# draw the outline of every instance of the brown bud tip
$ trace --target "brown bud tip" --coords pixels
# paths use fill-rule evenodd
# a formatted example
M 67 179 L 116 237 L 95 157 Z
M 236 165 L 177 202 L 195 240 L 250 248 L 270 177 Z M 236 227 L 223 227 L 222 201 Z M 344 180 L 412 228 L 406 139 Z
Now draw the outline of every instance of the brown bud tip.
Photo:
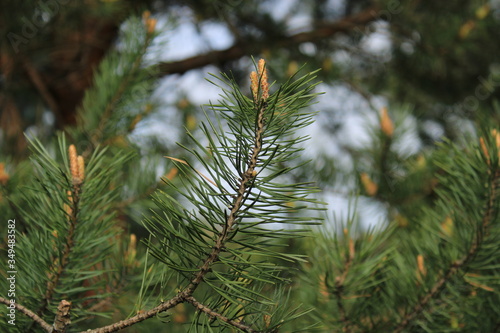
M 418 271 L 421 275 L 422 276 L 426 276 L 427 273 L 424 261 L 424 259 L 423 255 L 419 254 L 418 256 L 417 254 L 417 261 Z
M 377 193 L 378 189 L 378 187 L 371 179 L 368 174 L 364 173 L 363 172 L 360 176 L 361 178 L 361 182 L 366 192 L 369 196 L 373 196 Z
M 391 137 L 392 137 L 394 130 L 393 122 L 392 121 L 388 114 L 388 111 L 386 107 L 381 108 L 380 118 L 380 122 L 381 130 L 386 136 Z
M 2 161 L 2 163 L 0 163 L 0 182 L 2 185 L 6 185 L 10 177 L 8 173 L 5 170 L 5 165 Z
M 77 159 L 78 165 L 78 177 L 82 182 L 85 176 L 85 165 L 83 156 L 79 155 Z
M 355 243 L 353 239 L 351 238 L 349 238 L 349 259 L 352 260 L 354 259 L 355 253 Z
M 497 148 L 500 149 L 500 132 L 495 129 L 494 128 L 491 132 L 493 137 L 494 137 L 496 145 Z
M 155 30 L 157 22 L 157 19 L 149 18 L 146 22 L 146 26 L 148 34 L 152 34 Z
M 483 137 L 481 137 L 479 138 L 480 144 L 480 146 L 483 153 L 486 159 L 488 166 L 490 163 L 490 158 L 489 154 L 485 141 Z
M 262 94 L 262 100 L 265 101 L 269 96 L 269 86 L 267 72 L 266 64 L 264 59 L 260 59 L 258 65 L 258 71 L 260 78 L 260 82 Z
M 254 100 L 254 102 L 257 102 L 258 100 L 259 87 L 258 83 L 259 81 L 257 73 L 254 71 L 253 70 L 250 74 L 251 88 L 252 96 Z
M 77 152 L 76 148 L 74 145 L 70 145 L 68 149 L 69 159 L 70 165 L 70 169 L 73 180 L 74 179 L 79 177 L 79 174 Z
M 450 237 L 453 235 L 454 223 L 453 219 L 451 217 L 447 216 L 441 224 L 441 230 L 446 236 Z

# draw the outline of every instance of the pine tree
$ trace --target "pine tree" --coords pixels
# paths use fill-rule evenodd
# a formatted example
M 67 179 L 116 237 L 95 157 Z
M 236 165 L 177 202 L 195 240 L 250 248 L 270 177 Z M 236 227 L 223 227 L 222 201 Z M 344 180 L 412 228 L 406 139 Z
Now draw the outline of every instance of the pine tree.
M 21 199 L 7 197 L 18 207 L 23 230 L 14 233 L 15 245 L 5 248 L 13 257 L 15 296 L 3 295 L 0 300 L 7 305 L 14 298 L 16 318 L 2 324 L 5 330 L 61 332 L 87 329 L 91 317 L 106 315 L 106 305 L 129 286 L 123 286 L 124 280 L 138 279 L 138 266 L 142 265 L 144 272 L 136 304 L 136 314 L 93 330 L 93 332 L 112 332 L 137 324 L 182 304 L 193 307 L 192 330 L 201 332 L 231 328 L 246 332 L 275 331 L 304 311 L 287 306 L 287 288 L 286 263 L 304 260 L 298 255 L 280 251 L 284 240 L 303 237 L 306 230 L 302 226 L 318 223 L 318 203 L 311 195 L 318 190 L 310 183 L 290 183 L 289 174 L 302 165 L 292 165 L 302 149 L 299 145 L 308 137 L 296 137 L 295 132 L 311 123 L 314 113 L 308 109 L 315 96 L 314 73 L 288 80 L 272 94 L 264 59 L 258 62 L 257 71 L 251 73 L 251 98 L 246 97 L 230 76 L 215 77 L 223 94 L 218 104 L 210 104 L 206 123 L 202 124 L 203 142 L 190 133 L 191 145 L 180 147 L 193 158 L 186 160 L 168 157 L 180 174 L 176 178 L 164 177 L 165 189 L 156 191 L 152 199 L 156 206 L 143 222 L 150 236 L 144 239 L 147 249 L 143 257 L 137 258 L 136 236 L 123 229 L 118 215 L 125 184 L 124 178 L 133 176 L 124 172 L 137 162 L 131 149 L 99 148 L 99 142 L 105 143 L 127 132 L 139 114 L 141 99 L 137 99 L 137 89 L 145 95 L 150 84 L 143 57 L 153 35 L 155 21 L 145 14 L 144 23 L 133 17 L 125 26 L 122 49 L 111 53 L 101 64 L 93 88 L 88 91 L 81 110 L 79 127 L 69 133 L 69 139 L 62 133 L 57 140 L 57 149 L 48 149 L 35 139 L 31 140 L 33 173 L 29 184 L 20 190 Z M 76 139 L 88 143 L 79 149 L 67 141 Z M 8 285 L 2 283 L 3 290 L 8 290 Z
M 303 2 L 290 12 L 311 9 L 311 30 L 289 35 L 286 22 L 263 12 L 257 2 L 207 1 L 190 4 L 196 20 L 223 22 L 234 35 L 234 46 L 176 62 L 152 64 L 151 51 L 157 44 L 156 20 L 148 14 L 121 22 L 128 2 L 95 2 L 90 20 L 100 18 L 94 28 L 108 54 L 86 65 L 85 74 L 99 63 L 79 111 L 67 110 L 71 121 L 65 120 L 57 103 L 69 100 L 59 95 L 55 102 L 39 79 L 44 70 L 53 70 L 46 43 L 66 41 L 83 32 L 61 36 L 59 26 L 75 23 L 86 5 L 67 5 L 27 46 L 21 58 L 1 51 L 2 81 L 0 122 L 17 125 L 3 128 L 0 161 L 0 213 L 7 227 L 1 228 L 2 278 L 0 284 L 2 331 L 79 331 L 95 327 L 95 332 L 128 331 L 218 332 L 222 331 L 311 332 L 497 332 L 500 326 L 498 290 L 499 150 L 496 54 L 497 45 L 491 42 L 498 33 L 498 5 L 477 0 L 443 6 L 438 3 L 346 0 L 345 17 L 330 9 L 328 1 Z M 159 142 L 153 135 L 134 140 L 134 130 L 165 119 L 156 115 L 156 102 L 151 96 L 160 75 L 180 73 L 215 61 L 233 73 L 212 79 L 222 92 L 221 100 L 199 111 L 180 95 L 177 111 L 187 130 L 178 136 L 179 146 Z M 327 145 L 338 144 L 339 154 L 318 156 L 306 166 L 300 129 L 312 123 L 316 75 L 337 86 L 347 87 L 363 98 L 368 110 L 361 116 L 378 120 L 368 129 L 370 141 L 362 146 L 352 146 L 337 133 L 342 124 L 330 105 L 322 105 L 321 122 L 332 131 Z M 323 197 L 309 181 L 314 180 L 327 192 L 353 198 L 348 216 L 326 216 L 324 225 L 313 227 L 322 219 L 317 200 Z M 375 31 L 392 36 L 390 50 L 381 58 L 362 47 Z M 2 31 L 20 31 L 17 18 L 37 10 L 10 1 Z M 264 53 L 272 59 L 269 68 L 259 62 L 249 81 L 244 62 L 232 63 L 250 51 Z M 31 160 L 25 161 L 19 122 L 12 116 L 20 104 L 32 127 L 27 136 Z M 52 125 L 40 124 L 39 97 L 56 117 L 55 128 L 64 131 L 54 138 Z M 384 213 L 377 226 L 367 228 L 360 213 L 369 205 Z M 323 71 L 285 80 L 306 59 L 308 68 L 323 67 Z M 11 287 L 16 286 L 16 327 L 8 322 Z M 390 105 L 378 110 L 380 98 L 369 93 L 383 94 Z M 266 75 L 286 83 L 268 86 Z M 306 42 L 316 46 L 314 54 L 301 47 Z M 119 31 L 117 43 L 112 45 L 113 31 Z M 197 128 L 200 114 L 205 115 L 206 121 Z M 420 137 L 417 148 L 407 142 Z M 328 207 L 335 215 L 342 207 Z M 238 87 L 250 85 L 248 94 Z
M 497 129 L 485 129 L 479 138 L 473 138 L 463 146 L 445 141 L 429 156 L 408 159 L 400 163 L 408 168 L 399 171 L 399 179 L 393 178 L 392 187 L 388 187 L 377 163 L 371 174 L 363 173 L 360 180 L 364 195 L 385 203 L 389 213 L 387 221 L 367 230 L 362 225 L 353 211 L 346 219 L 335 219 L 335 229 L 324 227 L 316 235 L 314 243 L 306 244 L 309 260 L 304 266 L 299 289 L 300 298 L 315 309 L 308 321 L 322 323 L 322 331 L 363 332 L 496 332 L 500 326 L 498 245 L 500 213 L 499 191 L 500 187 L 500 135 Z M 407 189 L 406 184 L 415 182 L 432 183 L 433 201 L 418 198 L 419 188 Z M 385 142 L 393 132 L 383 111 L 379 130 L 381 136 L 372 140 Z M 426 164 L 431 164 L 435 171 L 430 178 L 421 176 Z M 395 157 L 388 159 L 394 163 Z

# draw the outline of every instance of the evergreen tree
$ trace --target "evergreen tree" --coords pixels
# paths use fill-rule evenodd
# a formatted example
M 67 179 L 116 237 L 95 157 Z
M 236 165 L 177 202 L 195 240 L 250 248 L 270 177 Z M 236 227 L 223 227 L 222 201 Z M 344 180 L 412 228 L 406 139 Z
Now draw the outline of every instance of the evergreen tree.
M 100 66 L 93 88 L 89 90 L 80 113 L 80 126 L 70 133 L 73 138 L 87 138 L 85 150 L 80 156 L 75 145 L 68 145 L 64 135 L 59 136 L 56 155 L 36 140 L 31 143 L 34 174 L 30 182 L 19 189 L 22 198 L 7 197 L 18 209 L 22 230 L 7 236 L 16 242 L 4 248 L 11 257 L 12 270 L 3 280 L 3 290 L 13 286 L 13 293 L 4 295 L 0 300 L 12 308 L 3 313 L 3 330 L 64 332 L 87 329 L 91 317 L 106 315 L 105 308 L 121 290 L 135 284 L 123 285 L 126 280 L 137 280 L 141 273 L 136 268 L 142 264 L 145 273 L 140 281 L 141 289 L 135 305 L 137 314 L 94 330 L 94 332 L 112 332 L 137 324 L 182 304 L 189 304 L 196 312 L 192 314 L 192 331 L 232 328 L 247 332 L 275 331 L 300 314 L 298 309 L 289 308 L 285 299 L 288 282 L 285 263 L 303 260 L 300 256 L 281 252 L 283 239 L 303 237 L 305 230 L 299 226 L 317 223 L 319 216 L 312 213 L 317 201 L 309 195 L 317 190 L 309 183 L 288 183 L 288 174 L 298 167 L 289 165 L 303 149 L 296 145 L 308 137 L 295 137 L 295 132 L 311 123 L 313 114 L 308 108 L 314 96 L 314 73 L 288 81 L 271 94 L 264 60 L 259 61 L 256 72 L 251 73 L 251 98 L 246 97 L 228 76 L 220 77 L 223 100 L 208 106 L 215 116 L 207 114 L 207 123 L 201 126 L 205 139 L 203 143 L 190 134 L 193 148 L 181 147 L 200 164 L 173 157 L 179 177 L 164 177 L 167 189 L 154 193 L 153 200 L 157 206 L 144 221 L 149 236 L 143 240 L 148 249 L 138 257 L 135 237 L 121 228 L 118 214 L 123 194 L 125 171 L 133 161 L 133 153 L 125 149 L 107 150 L 96 145 L 126 132 L 141 101 L 133 92 L 144 85 L 144 50 L 152 37 L 155 21 L 145 14 L 144 23 L 134 17 L 125 25 L 121 50 L 111 53 Z M 109 124 L 118 124 L 111 133 Z M 119 114 L 123 125 L 116 118 Z
M 15 1 L 2 2 L 0 65 L 0 196 L 2 277 L 0 285 L 2 331 L 80 331 L 90 328 L 97 332 L 183 331 L 344 332 L 497 332 L 500 326 L 498 273 L 499 167 L 498 45 L 492 42 L 499 31 L 498 4 L 493 1 L 471 0 L 447 4 L 416 1 L 345 1 L 343 5 L 330 1 L 299 1 L 282 15 L 276 13 L 281 1 L 93 1 L 64 3 L 56 0 L 29 5 Z M 177 16 L 188 17 L 201 35 L 207 23 L 224 25 L 232 36 L 233 45 L 177 61 L 155 63 L 155 48 L 161 45 L 155 17 L 175 21 Z M 158 101 L 151 96 L 163 76 L 200 68 L 212 63 L 230 74 L 211 79 L 221 92 L 221 100 L 200 109 L 183 96 L 176 96 L 171 114 L 157 112 Z M 330 135 L 320 143 L 331 148 L 306 165 L 310 150 L 302 131 L 315 116 Z M 332 194 L 352 200 L 346 217 L 332 204 L 322 226 L 314 227 L 322 218 L 320 201 Z M 136 129 L 146 132 L 158 121 L 178 130 L 177 146 L 150 133 L 138 138 Z M 354 135 L 368 138 L 363 146 L 349 141 L 344 120 L 355 112 L 368 124 Z M 250 56 L 261 53 L 269 60 L 269 67 L 259 62 L 249 81 Z M 316 74 L 328 96 L 312 110 L 310 105 L 316 96 Z M 382 212 L 376 226 L 366 227 L 366 207 Z M 9 323 L 11 288 L 15 286 L 16 327 Z M 381 51 L 370 49 L 370 42 L 384 34 L 389 45 Z M 307 17 L 310 23 L 298 33 L 290 18 Z M 154 8 L 155 16 L 146 11 L 141 18 L 126 18 L 144 7 Z M 306 76 L 289 79 L 304 61 Z M 267 85 L 267 76 L 285 84 Z M 360 107 L 351 107 L 350 101 L 361 99 Z M 318 194 L 312 179 L 324 191 Z

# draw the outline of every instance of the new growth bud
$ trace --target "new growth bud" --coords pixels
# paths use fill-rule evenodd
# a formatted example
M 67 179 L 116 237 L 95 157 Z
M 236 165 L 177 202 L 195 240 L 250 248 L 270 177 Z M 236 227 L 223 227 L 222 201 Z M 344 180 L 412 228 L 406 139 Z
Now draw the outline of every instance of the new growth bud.
M 254 71 L 253 70 L 250 74 L 251 86 L 251 90 L 253 99 L 256 104 L 258 100 L 259 89 L 258 80 L 258 76 L 256 72 Z
M 70 172 L 71 170 L 72 181 L 73 185 L 77 185 L 81 184 L 84 178 L 85 169 L 84 164 L 84 160 L 82 156 L 78 156 L 77 153 L 76 148 L 74 145 L 70 145 L 68 149 L 69 160 L 70 164 Z
M 85 168 L 83 156 L 79 155 L 77 159 L 78 165 L 78 175 L 80 180 L 83 181 L 85 174 Z
M 156 26 L 157 20 L 153 18 L 150 17 L 151 15 L 150 11 L 146 11 L 148 10 L 144 11 L 142 16 L 144 24 L 145 24 L 147 31 L 148 34 L 152 34 L 154 31 Z
M 360 178 L 361 178 L 361 182 L 366 192 L 369 196 L 375 196 L 378 190 L 378 187 L 376 183 L 374 183 L 367 173 L 361 173 Z
M 9 179 L 10 178 L 8 173 L 5 170 L 5 165 L 4 163 L 0 163 L 0 184 L 5 185 L 6 185 Z
M 257 69 L 258 73 L 254 71 L 250 72 L 251 88 L 252 95 L 255 105 L 260 101 L 266 101 L 269 97 L 269 86 L 267 73 L 266 64 L 264 59 L 260 59 L 258 63 Z
M 262 96 L 262 100 L 265 101 L 268 99 L 269 95 L 269 86 L 267 73 L 266 64 L 264 59 L 260 59 L 258 65 L 258 71 L 260 78 L 260 83 Z
M 78 157 L 77 153 L 76 148 L 74 145 L 70 145 L 68 149 L 69 161 L 70 165 L 70 169 L 73 180 L 74 181 L 79 178 L 78 161 Z
M 394 130 L 394 126 L 392 121 L 388 114 L 388 111 L 386 107 L 381 108 L 380 121 L 381 131 L 388 137 L 392 137 Z

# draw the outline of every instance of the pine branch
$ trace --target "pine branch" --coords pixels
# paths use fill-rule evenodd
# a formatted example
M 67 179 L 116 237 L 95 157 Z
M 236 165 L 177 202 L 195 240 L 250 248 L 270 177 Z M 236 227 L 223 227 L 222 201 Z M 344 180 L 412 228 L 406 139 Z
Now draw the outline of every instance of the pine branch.
M 396 333 L 402 332 L 417 316 L 423 312 L 430 301 L 438 297 L 445 286 L 461 269 L 465 269 L 467 265 L 476 255 L 482 243 L 484 234 L 487 230 L 491 223 L 496 203 L 499 200 L 497 192 L 500 184 L 500 171 L 498 168 L 495 172 L 487 189 L 488 197 L 481 224 L 467 253 L 461 258 L 453 262 L 446 273 L 439 279 L 429 291 L 429 292 L 422 297 L 420 299 L 411 312 L 407 313 L 399 324 L 398 324 L 393 332 Z
M 147 49 L 153 40 L 153 35 L 150 33 L 148 33 L 144 42 L 143 50 L 135 60 L 118 87 L 108 102 L 99 122 L 98 126 L 94 133 L 90 138 L 93 145 L 95 146 L 99 145 L 100 141 L 108 120 L 115 109 L 117 103 L 123 96 L 126 91 L 130 88 L 133 77 L 139 69 L 143 61 L 143 58 L 145 54 Z M 84 158 L 90 154 L 90 150 L 88 150 L 83 154 Z
M 224 247 L 227 240 L 235 224 L 238 213 L 248 197 L 248 191 L 252 188 L 252 184 L 255 177 L 254 171 L 257 164 L 258 158 L 262 148 L 262 136 L 264 128 L 264 113 L 267 105 L 265 101 L 258 106 L 257 119 L 257 125 L 255 131 L 255 137 L 254 146 L 252 151 L 250 160 L 248 162 L 246 171 L 242 174 L 237 187 L 238 189 L 236 197 L 233 199 L 231 211 L 228 215 L 221 233 L 219 235 L 211 253 L 204 262 L 200 270 L 187 288 L 188 293 L 192 294 L 203 279 L 205 275 L 209 272 L 210 268 L 218 259 L 220 253 Z
M 202 312 L 206 314 L 211 318 L 216 318 L 234 327 L 235 327 L 244 332 L 253 333 L 257 332 L 250 327 L 230 319 L 222 315 L 197 301 L 193 296 L 187 296 L 185 301 L 193 305 L 197 309 Z
M 60 109 L 58 103 L 48 88 L 42 76 L 37 69 L 26 56 L 21 55 L 21 60 L 24 68 L 29 78 L 49 108 L 54 113 L 56 121 L 62 121 L 62 114 Z
M 343 302 L 343 296 L 344 284 L 348 273 L 353 262 L 355 253 L 354 242 L 353 238 L 349 238 L 349 255 L 345 261 L 343 273 L 340 276 L 336 277 L 335 282 L 333 294 L 335 295 L 337 306 L 339 310 L 340 320 L 344 325 L 343 332 L 351 332 L 350 325 L 350 321 L 347 315 Z
M 113 324 L 92 330 L 85 330 L 80 333 L 106 333 L 115 332 L 125 328 L 136 324 L 145 320 L 156 316 L 160 313 L 168 310 L 185 301 L 186 297 L 188 296 L 186 292 L 182 292 L 169 300 L 163 303 L 148 311 L 139 314 L 128 319 L 117 322 Z
M 50 333 L 53 332 L 53 327 L 42 319 L 42 318 L 32 311 L 21 305 L 16 302 L 17 303 L 14 303 L 15 308 L 30 318 L 40 326 L 41 328 Z M 0 303 L 3 303 L 7 305 L 11 305 L 10 300 L 0 297 Z
M 80 185 L 74 185 L 71 194 L 71 199 L 70 201 L 72 205 L 70 209 L 71 211 L 68 222 L 68 232 L 66 236 L 63 250 L 61 255 L 58 259 L 54 260 L 54 266 L 48 270 L 51 272 L 49 281 L 48 281 L 44 299 L 42 301 L 42 308 L 38 311 L 39 315 L 43 315 L 47 307 L 58 284 L 60 278 L 69 263 L 69 257 L 74 244 L 74 235 L 77 222 L 77 217 L 79 209 Z

